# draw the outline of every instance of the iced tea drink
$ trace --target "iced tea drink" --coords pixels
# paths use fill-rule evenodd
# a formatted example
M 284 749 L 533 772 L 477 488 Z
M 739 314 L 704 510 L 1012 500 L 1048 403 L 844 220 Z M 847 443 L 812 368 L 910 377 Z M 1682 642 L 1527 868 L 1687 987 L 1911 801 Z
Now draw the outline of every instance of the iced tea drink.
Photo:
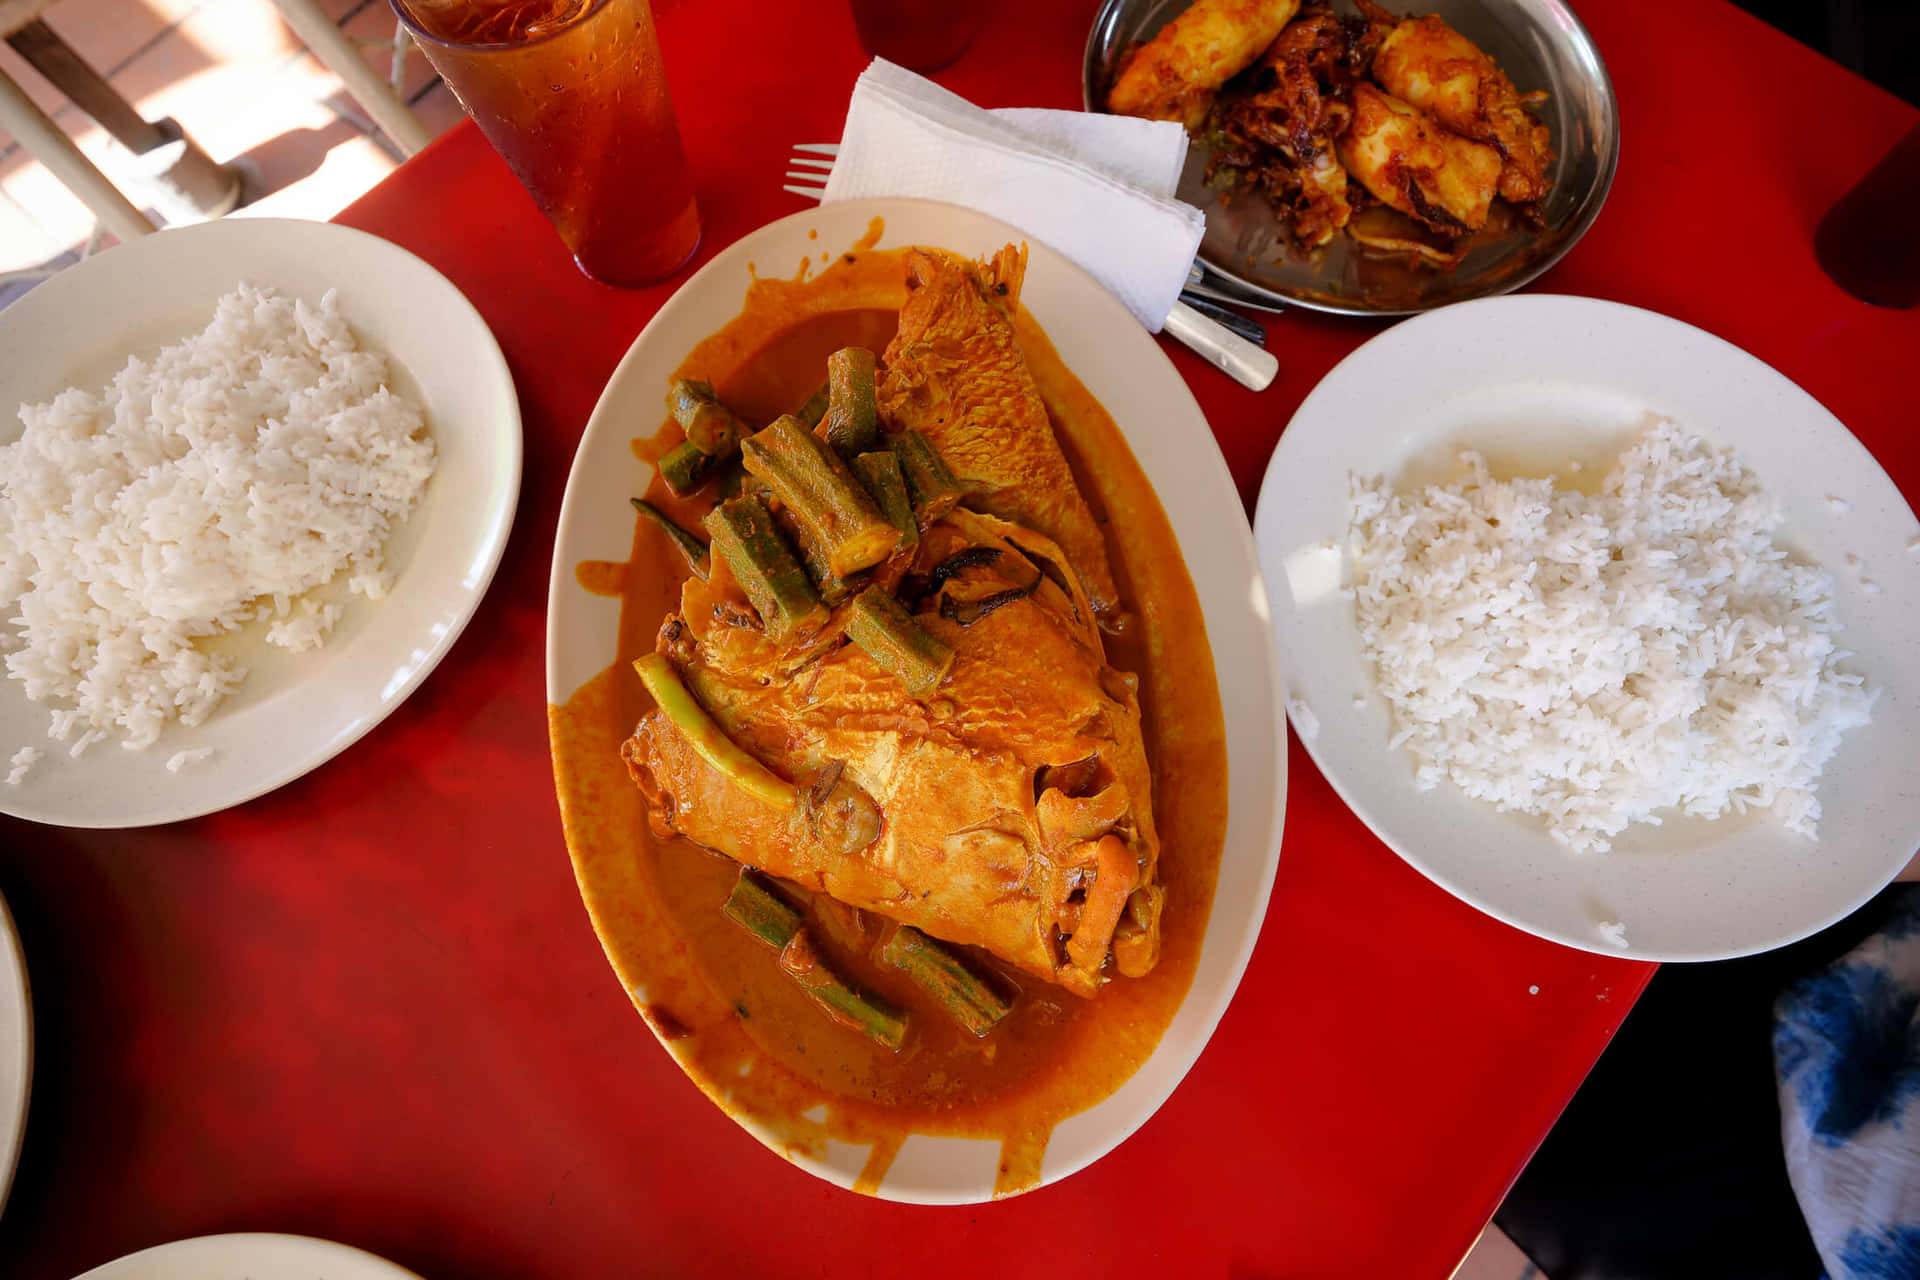
M 394 7 L 441 76 L 560 234 L 583 271 L 596 280 L 625 287 L 667 278 L 690 258 L 698 243 L 701 222 L 647 0 L 393 0 Z

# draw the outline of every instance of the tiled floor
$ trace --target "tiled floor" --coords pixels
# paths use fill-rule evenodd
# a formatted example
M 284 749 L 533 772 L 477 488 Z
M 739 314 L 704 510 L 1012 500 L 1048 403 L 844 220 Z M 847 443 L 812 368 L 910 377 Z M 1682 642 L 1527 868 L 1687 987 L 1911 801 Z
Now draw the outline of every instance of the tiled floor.
M 45 21 L 151 121 L 170 116 L 217 162 L 238 162 L 247 177 L 248 202 L 239 214 L 328 218 L 391 171 L 400 154 L 372 127 L 342 85 L 296 38 L 268 0 L 55 0 L 42 15 Z M 90 212 L 15 141 L 0 132 L 0 279 L 76 257 L 94 227 Z M 133 183 L 124 179 L 129 157 L 98 127 L 9 48 L 0 44 L 0 65 L 136 203 L 142 203 Z M 395 19 L 386 0 L 318 0 L 322 10 L 364 46 L 367 59 L 383 77 L 391 65 Z M 416 115 L 433 134 L 458 121 L 461 109 L 415 49 L 408 51 L 404 89 Z M 0 305 L 21 290 L 0 284 Z
M 1546 1276 L 1527 1257 L 1498 1227 L 1489 1224 L 1468 1256 L 1456 1270 L 1450 1280 L 1547 1280 Z

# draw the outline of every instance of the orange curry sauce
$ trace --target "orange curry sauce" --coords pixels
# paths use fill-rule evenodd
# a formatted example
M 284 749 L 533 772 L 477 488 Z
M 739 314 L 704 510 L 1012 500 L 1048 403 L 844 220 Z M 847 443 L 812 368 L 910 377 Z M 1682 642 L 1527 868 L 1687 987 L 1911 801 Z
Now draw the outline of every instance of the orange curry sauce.
M 1151 1054 L 1191 985 L 1210 908 L 1226 825 L 1227 769 L 1220 702 L 1199 602 L 1158 499 L 1109 415 L 1061 361 L 1041 329 L 1023 309 L 1016 328 L 1052 421 L 1090 503 L 1103 520 L 1126 611 L 1120 634 L 1107 636 L 1110 662 L 1139 674 L 1166 898 L 1161 962 L 1144 979 L 1117 978 L 1087 1001 L 1026 975 L 1009 975 L 1021 989 L 1013 1014 L 984 1039 L 971 1038 L 899 974 L 842 951 L 831 955 L 836 972 L 908 1011 L 914 1030 L 897 1054 L 829 1021 L 778 968 L 774 953 L 722 915 L 738 866 L 683 839 L 657 840 L 618 750 L 649 703 L 629 663 L 652 648 L 662 617 L 677 605 L 686 564 L 656 526 L 638 519 L 628 562 L 582 562 L 575 575 L 582 588 L 622 598 L 619 659 L 548 714 L 567 841 L 590 915 L 616 972 L 661 1041 L 706 1094 L 776 1148 L 824 1157 L 827 1139 L 871 1148 L 855 1189 L 872 1194 L 909 1133 L 1001 1140 L 996 1196 L 1036 1187 L 1051 1128 L 1113 1093 Z M 765 422 L 801 403 L 822 382 L 827 354 L 849 344 L 884 351 L 907 293 L 902 252 L 872 250 L 882 230 L 877 219 L 865 238 L 815 276 L 806 262 L 793 280 L 753 279 L 740 316 L 693 349 L 676 373 L 706 379 L 746 420 Z M 656 477 L 645 497 L 693 528 L 712 497 L 675 500 Z M 656 437 L 633 442 L 636 455 L 651 462 L 682 439 L 670 421 Z

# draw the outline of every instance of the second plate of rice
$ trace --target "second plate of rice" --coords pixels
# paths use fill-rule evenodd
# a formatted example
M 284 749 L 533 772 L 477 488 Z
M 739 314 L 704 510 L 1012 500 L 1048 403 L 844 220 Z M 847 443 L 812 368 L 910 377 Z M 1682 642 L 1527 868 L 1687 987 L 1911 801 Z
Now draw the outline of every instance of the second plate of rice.
M 1755 953 L 1802 937 L 1847 914 L 1884 885 L 1920 847 L 1920 781 L 1910 767 L 1920 735 L 1909 714 L 1920 684 L 1920 527 L 1894 483 L 1840 421 L 1780 374 L 1723 340 L 1654 313 L 1596 300 L 1534 295 L 1464 304 L 1401 324 L 1358 350 L 1316 387 L 1287 428 L 1265 476 L 1255 525 L 1295 731 L 1340 795 L 1385 843 L 1443 888 L 1516 927 L 1578 948 L 1651 960 L 1705 960 Z
M 415 256 L 372 235 L 324 223 L 231 218 L 145 237 L 66 270 L 0 314 L 0 408 L 0 812 L 64 826 L 117 827 L 172 821 L 218 810 L 282 785 L 342 751 L 400 705 L 450 648 L 477 607 L 503 551 L 518 495 L 522 446 L 517 399 L 503 358 L 484 320 L 450 282 Z

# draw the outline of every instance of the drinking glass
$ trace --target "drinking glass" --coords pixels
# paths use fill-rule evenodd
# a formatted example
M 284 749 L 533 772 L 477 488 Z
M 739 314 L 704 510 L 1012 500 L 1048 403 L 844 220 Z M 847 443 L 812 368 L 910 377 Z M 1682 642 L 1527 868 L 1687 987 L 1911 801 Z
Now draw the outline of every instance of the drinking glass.
M 967 49 L 978 27 L 981 7 L 979 0 L 849 0 L 859 40 L 868 54 L 886 59 L 914 71 L 932 71 L 952 63 Z
M 392 0 L 395 10 L 440 75 L 553 225 L 587 276 L 612 286 L 636 286 L 663 280 L 686 263 L 699 243 L 701 220 L 647 0 Z

